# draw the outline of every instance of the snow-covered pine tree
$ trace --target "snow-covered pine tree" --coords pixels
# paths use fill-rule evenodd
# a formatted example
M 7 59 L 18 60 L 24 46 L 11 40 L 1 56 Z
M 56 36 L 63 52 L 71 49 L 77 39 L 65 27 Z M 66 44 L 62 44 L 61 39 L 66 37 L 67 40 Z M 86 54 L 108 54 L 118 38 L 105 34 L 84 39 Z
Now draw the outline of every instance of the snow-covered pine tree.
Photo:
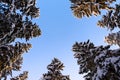
M 118 33 L 110 33 L 107 37 L 106 35 L 105 40 L 109 45 L 105 46 L 96 46 L 91 42 L 89 40 L 86 42 L 79 42 L 81 43 L 76 42 L 73 46 L 73 51 L 75 52 L 74 57 L 77 58 L 77 62 L 79 66 L 80 64 L 80 69 L 79 73 L 81 74 L 86 73 L 84 77 L 85 77 L 86 80 L 120 80 L 120 48 L 112 50 L 111 48 L 110 50 L 110 44 L 111 45 L 115 44 L 119 46 L 120 46 L 120 31 L 116 32 Z M 115 7 L 111 7 L 110 5 L 117 0 L 70 0 L 72 3 L 71 10 L 72 8 L 73 12 L 76 17 L 81 18 L 85 16 L 91 16 L 92 14 L 96 15 L 100 14 L 100 10 L 103 9 L 104 9 L 109 12 L 105 15 L 104 14 L 102 19 L 98 21 L 98 25 L 101 27 L 106 28 L 106 27 L 110 30 L 112 31 L 113 30 L 116 28 L 118 28 L 119 31 L 120 25 L 120 4 L 116 4 Z
M 93 15 L 97 15 L 96 16 L 101 14 L 101 10 L 104 9 L 110 10 L 113 9 L 110 5 L 112 3 L 116 1 L 117 0 L 70 0 L 71 4 L 72 2 L 71 6 L 71 10 L 72 10 L 74 15 L 79 18 L 81 18 L 85 16 L 89 17 Z
M 31 47 L 31 44 L 26 42 L 24 43 L 19 42 L 15 42 L 15 39 L 22 38 L 20 39 L 25 39 L 27 41 L 31 38 L 36 37 L 42 34 L 37 24 L 32 22 L 32 18 L 35 18 L 39 16 L 39 8 L 37 8 L 35 4 L 36 0 L 0 0 L 0 80 L 7 80 L 7 76 L 10 75 L 12 76 L 12 71 L 18 71 L 20 70 L 23 58 L 22 55 L 23 53 L 28 51 Z
M 64 66 L 62 62 L 56 58 L 54 58 L 51 63 L 47 66 L 48 72 L 44 74 L 43 75 L 42 80 L 70 80 L 69 75 L 63 75 L 61 72 L 62 69 L 63 71 Z
M 80 65 L 79 75 L 80 74 L 86 73 L 86 75 L 84 76 L 86 80 L 120 80 L 120 73 L 119 75 L 120 71 L 120 49 L 113 50 L 109 49 L 110 47 L 109 45 L 105 46 L 96 46 L 88 40 L 87 42 L 83 42 L 82 44 L 82 42 L 78 43 L 76 42 L 73 46 L 73 51 L 75 52 L 74 57 L 77 58 L 77 62 L 79 66 Z
M 103 15 L 102 19 L 98 21 L 98 25 L 103 28 L 108 28 L 108 30 L 112 30 L 111 31 L 115 29 L 116 28 L 118 28 L 119 31 L 120 26 L 120 4 L 116 4 L 115 6 L 116 6 L 114 9 L 114 10 L 107 11 L 109 12 L 105 15 Z M 112 45 L 113 44 L 120 46 L 120 31 L 116 32 L 117 33 L 110 33 L 109 35 L 105 37 L 105 40 L 107 43 Z

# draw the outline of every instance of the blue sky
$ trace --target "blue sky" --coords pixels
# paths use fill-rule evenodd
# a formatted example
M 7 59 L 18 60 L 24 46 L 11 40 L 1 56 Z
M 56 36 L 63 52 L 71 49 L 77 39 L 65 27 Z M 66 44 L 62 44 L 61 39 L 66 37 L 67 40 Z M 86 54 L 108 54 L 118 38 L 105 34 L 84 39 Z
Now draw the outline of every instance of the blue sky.
M 42 75 L 42 74 L 47 72 L 47 65 L 51 63 L 51 60 L 55 57 L 62 61 L 63 62 L 65 67 L 63 73 L 63 74 L 68 75 L 70 75 L 71 80 L 84 80 L 81 75 L 78 74 L 79 70 L 79 66 L 77 64 L 77 60 L 74 58 L 72 50 L 72 46 L 76 41 L 80 42 L 82 41 L 86 41 L 89 39 L 97 45 L 105 44 L 104 41 L 104 36 L 107 35 L 108 31 L 105 29 L 101 28 L 96 25 L 97 19 L 98 21 L 101 17 L 102 16 L 95 17 L 95 16 L 88 18 L 84 17 L 86 18 L 79 19 L 73 16 L 72 12 L 70 8 L 70 4 L 69 0 L 54 0 L 50 1 L 46 0 L 37 0 L 37 6 L 40 7 L 40 17 L 34 20 L 34 22 L 35 22 L 39 25 L 42 32 L 42 34 L 40 37 L 32 39 L 28 42 L 32 43 L 33 46 L 29 52 L 30 53 L 24 54 L 24 59 L 22 69 L 22 71 L 26 70 L 29 71 L 29 76 L 28 80 L 39 80 Z

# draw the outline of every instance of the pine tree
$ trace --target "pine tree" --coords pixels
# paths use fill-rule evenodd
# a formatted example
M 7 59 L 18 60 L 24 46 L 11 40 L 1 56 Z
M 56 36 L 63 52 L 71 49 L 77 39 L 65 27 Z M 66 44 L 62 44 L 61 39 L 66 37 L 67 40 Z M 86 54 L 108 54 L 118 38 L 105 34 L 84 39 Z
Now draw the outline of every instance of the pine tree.
M 18 71 L 20 70 L 23 59 L 22 54 L 26 52 L 30 49 L 32 45 L 31 44 L 26 42 L 24 43 L 22 43 L 18 41 L 16 43 L 16 39 L 25 39 L 27 41 L 32 38 L 41 35 L 41 32 L 38 25 L 37 24 L 32 22 L 32 18 L 35 18 L 39 16 L 39 8 L 37 8 L 35 4 L 36 0 L 0 0 L 0 80 L 2 79 L 7 80 L 7 76 L 10 75 L 12 76 L 12 72 L 14 71 Z
M 47 66 L 47 68 L 49 71 L 47 73 L 43 74 L 42 80 L 70 80 L 69 76 L 67 75 L 62 75 L 61 70 L 63 70 L 64 64 L 63 66 L 63 62 L 62 64 L 61 61 L 56 58 L 54 58 L 51 63 Z
M 117 32 L 115 33 L 110 33 L 109 35 L 105 37 L 105 41 L 110 45 L 104 46 L 96 46 L 91 42 L 89 40 L 86 42 L 81 42 L 79 43 L 77 42 L 73 45 L 74 57 L 77 58 L 77 62 L 80 67 L 79 74 L 87 73 L 84 76 L 86 80 L 120 80 L 120 48 L 117 49 L 110 49 L 110 46 L 114 44 L 119 46 L 120 47 L 120 31 Z M 110 5 L 117 0 L 70 0 L 72 3 L 71 9 L 72 9 L 75 16 L 79 18 L 81 18 L 85 16 L 89 17 L 93 15 L 91 14 L 98 15 L 102 12 L 99 11 L 102 9 L 107 10 L 107 14 L 105 15 L 103 15 L 102 19 L 98 21 L 97 25 L 103 28 L 109 28 L 107 29 L 111 31 L 118 27 L 118 31 L 120 27 L 120 4 L 116 4 L 115 7 L 111 7 Z
M 89 17 L 93 15 L 97 15 L 96 16 L 101 14 L 101 10 L 104 9 L 110 10 L 115 8 L 113 8 L 109 5 L 115 1 L 117 0 L 70 0 L 72 4 L 71 5 L 71 10 L 72 10 L 74 15 L 79 18 L 81 18 L 85 16 Z
M 102 19 L 98 21 L 98 25 L 103 28 L 105 28 L 105 27 L 109 29 L 107 30 L 111 30 L 111 31 L 115 29 L 116 28 L 118 28 L 119 30 L 120 26 L 120 4 L 116 4 L 116 8 L 115 6 L 114 10 L 107 11 L 109 12 L 105 15 L 103 15 Z M 105 40 L 107 43 L 112 45 L 113 44 L 120 46 L 120 31 L 119 31 L 115 33 L 110 33 L 109 35 L 105 37 Z
M 80 65 L 79 75 L 80 74 L 86 73 L 86 75 L 84 76 L 86 80 L 120 80 L 120 73 L 119 75 L 120 71 L 120 49 L 112 50 L 110 50 L 110 45 L 104 46 L 100 45 L 102 46 L 96 46 L 88 40 L 87 42 L 83 42 L 82 44 L 82 42 L 78 43 L 76 42 L 73 46 L 73 51 L 75 52 L 74 57 L 78 59 L 77 60 L 78 65 Z

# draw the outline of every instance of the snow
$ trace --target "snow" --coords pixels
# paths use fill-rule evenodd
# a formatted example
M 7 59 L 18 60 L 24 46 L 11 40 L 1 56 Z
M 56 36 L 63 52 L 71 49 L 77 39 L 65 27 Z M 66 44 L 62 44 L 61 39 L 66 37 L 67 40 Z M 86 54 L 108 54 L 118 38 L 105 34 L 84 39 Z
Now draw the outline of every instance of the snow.
M 106 75 L 106 73 L 107 73 L 109 68 L 109 64 L 112 64 L 116 72 L 118 72 L 118 67 L 120 67 L 120 56 L 114 56 L 114 54 L 120 54 L 118 51 L 120 50 L 118 49 L 111 51 L 112 53 L 111 54 L 113 55 L 107 55 L 111 53 L 107 53 L 107 50 L 103 51 L 97 56 L 95 57 L 94 61 L 97 65 L 97 70 L 93 77 L 92 78 L 93 80 L 96 79 L 94 80 L 98 80 L 102 79 L 103 74 L 104 75 Z M 99 66 L 102 65 L 102 67 Z
M 47 79 L 51 79 L 51 76 L 45 76 L 45 78 L 44 76 L 45 80 Z
M 95 75 L 94 73 L 94 77 L 93 75 L 92 80 L 99 80 L 99 77 L 100 79 L 103 75 L 104 71 L 98 67 L 97 66 L 97 71 Z
M 76 52 L 74 55 L 75 58 L 79 58 L 82 59 L 80 58 L 81 54 L 80 56 L 81 52 Z
M 94 62 L 97 63 L 99 63 L 97 61 L 106 55 L 106 51 L 101 52 L 98 56 L 95 57 Z
M 53 69 L 53 66 L 47 66 L 48 69 Z
M 120 67 L 120 56 L 116 57 L 114 57 L 106 58 L 106 61 L 104 62 L 110 61 L 108 62 L 111 63 L 112 63 L 117 73 L 118 69 L 117 68 L 118 65 Z M 117 62 L 118 61 L 119 59 L 119 62 Z M 116 65 L 116 61 L 117 63 Z M 105 64 L 107 63 L 103 63 Z

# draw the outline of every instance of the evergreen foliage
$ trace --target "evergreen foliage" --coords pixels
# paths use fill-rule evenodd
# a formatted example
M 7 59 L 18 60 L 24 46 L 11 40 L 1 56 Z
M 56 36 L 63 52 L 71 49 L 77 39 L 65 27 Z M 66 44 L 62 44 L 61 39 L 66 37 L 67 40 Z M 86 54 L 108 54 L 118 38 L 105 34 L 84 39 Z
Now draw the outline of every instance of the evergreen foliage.
M 116 4 L 116 8 L 115 6 L 114 10 L 107 11 L 109 12 L 105 15 L 103 15 L 102 19 L 98 21 L 98 25 L 103 28 L 107 28 L 112 31 L 113 30 L 116 28 L 118 28 L 119 30 L 120 26 L 120 4 Z M 119 46 L 120 46 L 120 31 L 119 31 L 115 33 L 110 33 L 109 35 L 105 37 L 105 40 L 107 43 L 113 45 L 111 44 L 115 44 Z
M 111 47 L 109 46 L 115 44 L 120 46 L 120 31 L 119 31 L 115 33 L 110 33 L 109 35 L 105 37 L 105 41 L 109 44 L 110 44 L 110 45 L 105 46 L 96 46 L 91 42 L 89 40 L 86 42 L 81 42 L 79 43 L 77 42 L 73 45 L 74 57 L 77 58 L 77 62 L 80 67 L 79 74 L 87 73 L 84 76 L 86 80 L 120 80 L 120 48 L 112 50 L 112 49 L 109 48 Z M 107 14 L 105 15 L 103 15 L 102 19 L 98 21 L 97 25 L 103 28 L 109 28 L 107 29 L 111 31 L 114 30 L 116 28 L 120 29 L 120 4 L 116 4 L 115 7 L 111 7 L 110 5 L 117 0 L 70 0 L 72 4 L 71 8 L 73 12 L 73 13 L 76 17 L 81 18 L 85 16 L 90 17 L 88 16 L 92 16 L 92 14 L 96 15 L 96 16 L 100 14 L 101 13 L 100 10 L 103 9 L 107 11 Z
M 109 10 L 114 9 L 109 5 L 115 1 L 117 0 L 70 0 L 72 4 L 71 6 L 71 10 L 72 10 L 74 15 L 79 18 L 81 18 L 85 16 L 89 17 L 93 15 L 97 15 L 96 16 L 101 14 L 101 11 L 99 10 L 105 9 Z
M 84 76 L 86 80 L 120 80 L 120 73 L 119 75 L 120 71 L 120 49 L 112 50 L 110 50 L 110 46 L 109 45 L 105 46 L 96 46 L 88 40 L 87 42 L 83 42 L 82 44 L 82 42 L 78 43 L 76 42 L 73 46 L 73 51 L 75 52 L 74 57 L 77 58 L 77 62 L 79 66 L 80 64 L 80 68 L 79 73 L 81 74 L 86 73 L 86 75 Z
M 67 75 L 62 75 L 61 70 L 63 70 L 64 64 L 63 66 L 63 62 L 62 64 L 61 61 L 56 58 L 54 58 L 51 63 L 47 66 L 47 68 L 49 71 L 47 73 L 43 74 L 42 80 L 70 80 L 69 76 Z
M 22 54 L 26 52 L 30 49 L 32 45 L 29 43 L 26 42 L 24 43 L 14 41 L 19 38 L 24 39 L 27 41 L 31 38 L 36 37 L 42 34 L 41 33 L 41 32 L 38 25 L 36 23 L 32 23 L 32 18 L 35 18 L 39 16 L 39 8 L 37 8 L 35 4 L 36 0 L 0 0 L 0 80 L 7 80 L 7 76 L 10 75 L 12 76 L 12 71 L 19 71 L 21 67 L 22 61 L 23 59 Z M 11 77 L 11 80 L 26 80 L 24 79 L 12 79 Z

